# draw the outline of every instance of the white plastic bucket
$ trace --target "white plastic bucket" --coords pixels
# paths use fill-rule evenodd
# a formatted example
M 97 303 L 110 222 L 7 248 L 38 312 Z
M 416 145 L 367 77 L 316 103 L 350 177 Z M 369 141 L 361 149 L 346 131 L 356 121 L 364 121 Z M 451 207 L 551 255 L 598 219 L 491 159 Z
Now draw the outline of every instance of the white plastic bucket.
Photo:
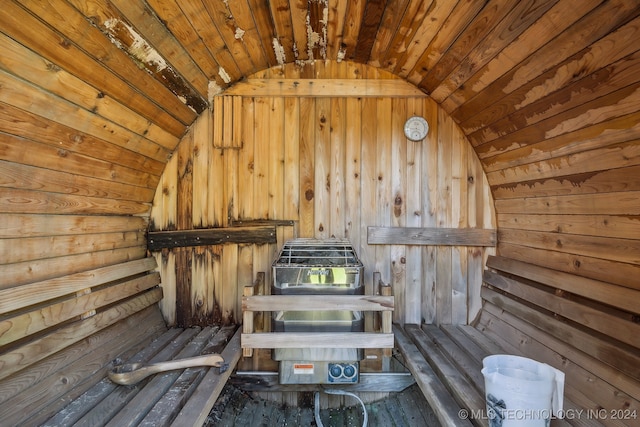
M 490 427 L 548 427 L 552 416 L 560 417 L 563 409 L 564 373 L 546 364 L 522 357 L 510 355 L 492 355 L 483 359 L 483 367 L 482 371 L 485 381 L 485 395 Z

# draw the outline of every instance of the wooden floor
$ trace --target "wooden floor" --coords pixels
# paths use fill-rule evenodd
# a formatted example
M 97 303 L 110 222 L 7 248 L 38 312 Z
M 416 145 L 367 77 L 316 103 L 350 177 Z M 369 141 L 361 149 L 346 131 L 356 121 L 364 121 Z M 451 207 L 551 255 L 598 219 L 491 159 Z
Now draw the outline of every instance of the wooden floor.
M 314 410 L 312 400 L 308 407 L 286 407 L 278 403 L 255 397 L 252 393 L 243 391 L 228 382 L 205 423 L 205 427 L 284 426 L 317 426 L 314 417 Z M 417 385 L 414 384 L 400 393 L 392 393 L 388 398 L 371 403 L 366 404 L 368 415 L 368 427 L 395 427 L 439 427 L 440 425 Z M 340 427 L 344 426 L 361 427 L 363 420 L 363 416 L 361 407 L 357 402 L 355 406 L 339 409 L 324 409 L 320 411 L 321 420 L 325 427 Z

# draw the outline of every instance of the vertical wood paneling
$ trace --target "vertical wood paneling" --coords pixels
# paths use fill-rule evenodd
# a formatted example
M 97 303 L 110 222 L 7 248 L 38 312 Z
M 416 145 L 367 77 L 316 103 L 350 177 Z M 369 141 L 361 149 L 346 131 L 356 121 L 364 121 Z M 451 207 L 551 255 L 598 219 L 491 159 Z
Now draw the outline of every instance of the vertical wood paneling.
M 426 141 L 416 142 L 407 141 L 406 146 L 406 180 L 405 203 L 406 208 L 404 214 L 406 227 L 421 227 L 423 214 L 422 206 L 423 182 L 424 165 L 422 161 L 422 152 Z M 407 268 L 405 295 L 405 311 L 404 322 L 409 323 L 420 324 L 422 320 L 422 295 L 423 281 L 427 279 L 427 274 L 423 274 L 422 255 L 428 248 L 413 246 L 407 246 L 405 255 Z M 405 113 L 407 117 L 415 115 L 423 115 L 423 108 L 424 102 L 421 100 L 411 99 L 407 101 Z
M 416 194 L 408 189 L 407 182 L 407 176 L 408 160 L 407 155 L 408 145 L 412 145 L 399 130 L 403 128 L 407 115 L 407 101 L 402 99 L 392 99 L 391 104 L 391 136 L 390 140 L 391 146 L 390 176 L 392 205 L 391 210 L 390 225 L 394 227 L 407 227 L 406 215 L 407 209 L 407 199 L 411 198 L 410 194 Z M 407 275 L 407 247 L 393 244 L 390 248 L 391 254 L 391 260 L 393 289 L 397 305 L 404 308 L 395 312 L 395 321 L 401 324 L 405 322 L 408 313 L 413 307 L 418 306 L 414 300 L 410 300 L 407 296 L 409 285 Z
M 361 231 L 361 244 L 359 248 L 359 256 L 364 265 L 364 281 L 366 294 L 372 294 L 376 292 L 377 283 L 373 283 L 373 274 L 378 272 L 376 262 L 376 247 L 366 244 L 367 228 L 369 224 L 377 223 L 377 208 L 376 187 L 378 179 L 376 157 L 376 138 L 378 121 L 370 119 L 377 116 L 376 108 L 377 102 L 375 98 L 364 98 L 362 105 L 362 111 L 360 124 L 362 137 L 361 150 L 361 209 L 359 218 L 360 222 L 359 227 Z M 368 315 L 365 319 L 365 328 L 369 330 L 373 329 L 373 317 Z M 381 278 L 386 283 L 390 283 L 390 277 Z
M 330 98 L 315 99 L 315 114 L 314 161 L 314 236 L 318 238 L 326 238 L 330 237 L 330 224 L 332 203 L 330 202 L 331 170 L 330 134 L 331 118 L 330 112 L 331 102 Z
M 208 249 L 188 250 L 191 257 L 176 258 L 177 262 L 191 262 L 191 317 L 200 320 L 232 322 L 238 319 L 239 296 L 238 287 L 252 282 L 260 271 L 267 273 L 267 287 L 260 292 L 269 292 L 271 263 L 283 241 L 296 236 L 321 238 L 346 237 L 352 240 L 365 266 L 366 292 L 374 293 L 373 272 L 380 272 L 383 281 L 392 284 L 397 301 L 394 321 L 401 322 L 464 323 L 477 312 L 485 249 L 470 250 L 464 247 L 424 247 L 397 245 L 367 245 L 367 226 L 423 227 L 493 227 L 492 218 L 486 218 L 486 204 L 492 203 L 483 171 L 469 144 L 453 121 L 428 98 L 347 98 L 247 97 L 242 100 L 242 147 L 213 148 L 214 126 L 238 126 L 225 120 L 199 119 L 179 148 L 177 180 L 188 178 L 193 186 L 177 183 L 174 187 L 193 195 L 191 213 L 195 226 L 229 226 L 236 220 L 262 219 L 295 220 L 296 227 L 277 227 L 278 245 L 245 246 L 223 245 Z M 407 141 L 402 130 L 405 120 L 415 114 L 426 116 L 432 126 L 428 138 L 420 142 Z M 348 75 L 346 66 L 318 67 L 316 71 L 334 76 Z M 373 317 L 366 317 L 366 328 L 374 328 Z M 177 265 L 177 280 L 186 279 Z M 154 204 L 154 218 L 161 203 Z M 157 192 L 157 198 L 167 198 L 163 192 Z M 181 156 L 192 156 L 191 163 Z M 183 195 L 178 197 L 178 206 L 183 200 Z
M 315 216 L 314 212 L 315 196 L 315 148 L 315 129 L 316 127 L 315 104 L 314 100 L 310 98 L 300 98 L 300 134 L 299 151 L 300 197 L 299 216 L 300 222 L 298 226 L 300 237 L 313 237 L 315 234 Z
M 348 123 L 345 127 L 345 157 L 346 163 L 345 168 L 345 235 L 355 246 L 359 248 L 363 246 L 360 224 L 362 211 L 362 202 L 361 198 L 362 178 L 362 116 L 363 102 L 361 98 L 347 98 L 345 108 L 345 117 Z

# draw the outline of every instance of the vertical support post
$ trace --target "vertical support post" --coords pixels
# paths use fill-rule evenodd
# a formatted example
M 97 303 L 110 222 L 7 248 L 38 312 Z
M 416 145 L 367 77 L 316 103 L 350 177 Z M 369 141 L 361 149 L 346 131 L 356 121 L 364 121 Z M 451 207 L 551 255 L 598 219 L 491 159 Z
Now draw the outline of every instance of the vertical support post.
M 243 310 L 243 323 L 242 327 L 245 334 L 250 334 L 254 332 L 254 311 Z M 243 295 L 245 297 L 250 297 L 254 295 L 254 285 L 244 286 Z M 243 357 L 253 357 L 253 348 L 243 348 Z
M 389 310 L 385 310 L 387 311 L 382 311 L 381 332 L 387 334 L 392 333 L 392 319 L 393 313 Z M 392 296 L 392 287 L 388 284 L 386 284 L 381 281 L 379 283 L 380 289 L 379 293 L 383 296 Z M 392 357 L 392 348 L 384 348 L 383 352 L 384 359 Z

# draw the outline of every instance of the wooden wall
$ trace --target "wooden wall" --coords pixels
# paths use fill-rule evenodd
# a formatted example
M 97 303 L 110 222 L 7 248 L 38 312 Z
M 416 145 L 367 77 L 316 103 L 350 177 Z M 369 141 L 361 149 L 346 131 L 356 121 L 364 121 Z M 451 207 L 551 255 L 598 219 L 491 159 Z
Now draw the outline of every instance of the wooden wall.
M 166 168 L 156 192 L 151 213 L 151 230 L 182 229 L 231 226 L 241 220 L 293 220 L 295 225 L 278 227 L 277 245 L 228 245 L 166 250 L 155 254 L 161 267 L 164 291 L 163 311 L 170 323 L 235 322 L 239 321 L 241 287 L 253 282 L 258 271 L 266 271 L 269 284 L 270 266 L 284 240 L 294 237 L 349 237 L 365 265 L 366 288 L 371 293 L 372 273 L 379 270 L 384 281 L 392 283 L 398 304 L 394 317 L 399 322 L 467 323 L 478 312 L 483 261 L 487 252 L 485 248 L 382 245 L 367 245 L 367 226 L 495 228 L 493 204 L 483 170 L 470 144 L 455 124 L 429 97 L 350 96 L 346 97 L 306 96 L 249 96 L 235 95 L 236 109 L 230 96 L 213 100 L 214 109 L 200 116 L 181 143 Z M 371 79 L 392 78 L 388 75 L 362 65 L 332 63 L 328 68 L 319 63 L 301 68 L 316 78 L 346 78 Z M 426 141 L 410 142 L 403 135 L 404 120 L 414 114 L 424 115 L 432 126 Z M 305 77 L 297 66 L 267 70 L 255 78 Z

